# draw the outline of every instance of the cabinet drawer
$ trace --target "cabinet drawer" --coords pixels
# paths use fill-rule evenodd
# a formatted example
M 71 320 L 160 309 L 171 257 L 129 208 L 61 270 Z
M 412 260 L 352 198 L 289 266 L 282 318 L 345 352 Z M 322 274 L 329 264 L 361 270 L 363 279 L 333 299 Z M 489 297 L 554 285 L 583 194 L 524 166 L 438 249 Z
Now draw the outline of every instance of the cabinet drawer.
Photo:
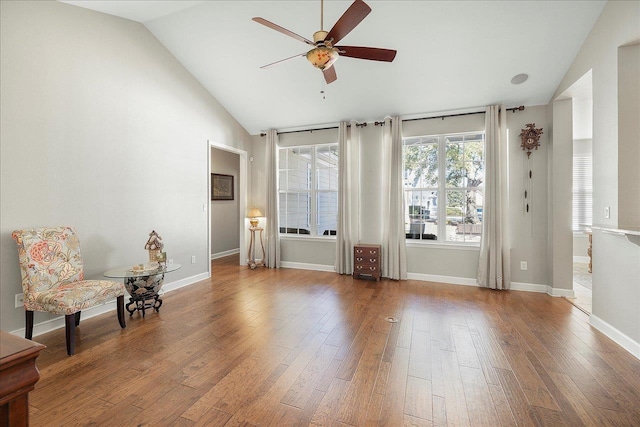
M 378 266 L 376 265 L 356 265 L 353 269 L 357 272 L 355 273 L 366 274 L 371 274 L 373 275 L 378 274 Z
M 379 262 L 379 258 L 376 256 L 372 256 L 368 255 L 370 256 L 356 256 L 354 261 L 356 265 L 377 265 Z
M 366 247 L 361 247 L 355 246 L 354 251 L 356 256 L 368 256 L 366 257 L 373 256 L 378 257 L 379 253 L 379 249 L 378 248 Z

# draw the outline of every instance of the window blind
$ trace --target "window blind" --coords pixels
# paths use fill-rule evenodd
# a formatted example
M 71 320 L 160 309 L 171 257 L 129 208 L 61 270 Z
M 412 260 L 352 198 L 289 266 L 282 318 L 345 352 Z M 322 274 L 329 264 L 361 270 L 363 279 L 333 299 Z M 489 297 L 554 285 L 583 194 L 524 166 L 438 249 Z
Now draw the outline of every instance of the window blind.
M 585 224 L 592 224 L 592 196 L 593 192 L 592 179 L 592 155 L 573 156 L 573 198 L 572 221 L 572 230 L 575 232 L 582 232 L 586 228 Z

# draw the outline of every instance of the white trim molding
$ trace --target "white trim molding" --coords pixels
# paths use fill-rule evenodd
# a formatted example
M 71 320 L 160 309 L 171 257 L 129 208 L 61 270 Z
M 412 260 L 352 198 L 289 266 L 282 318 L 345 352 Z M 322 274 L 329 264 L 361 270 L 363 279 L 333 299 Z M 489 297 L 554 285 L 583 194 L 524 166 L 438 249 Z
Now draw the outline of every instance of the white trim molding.
M 310 270 L 330 272 L 335 272 L 335 266 L 331 265 L 325 265 L 305 263 L 282 261 L 280 265 L 283 268 L 299 269 L 306 270 Z
M 529 292 L 544 293 L 549 293 L 550 287 L 546 285 L 542 284 L 529 283 L 521 282 L 511 282 L 510 290 L 523 291 Z
M 573 289 L 554 288 L 548 285 L 547 294 L 554 297 L 560 297 L 575 298 L 575 293 Z
M 478 285 L 475 278 L 470 278 L 447 276 L 437 275 L 418 273 L 407 273 L 407 279 L 413 280 L 433 282 L 449 284 L 469 286 L 473 286 L 478 287 Z
M 545 293 L 553 297 L 562 297 L 575 298 L 575 292 L 571 289 L 554 288 L 550 286 L 543 284 L 539 284 L 519 282 L 512 282 L 510 290 L 525 291 L 530 292 Z
M 33 337 L 40 335 L 65 327 L 65 319 L 63 315 L 58 317 L 34 324 Z M 173 282 L 164 284 L 160 291 L 161 295 L 168 292 L 190 285 L 209 278 L 209 273 L 203 273 Z M 82 311 L 82 321 L 106 313 L 116 310 L 116 301 L 112 300 L 103 304 Z M 14 335 L 21 336 L 25 336 L 25 327 L 9 332 Z M 116 319 L 114 317 L 114 328 L 118 327 Z M 125 294 L 125 299 L 129 297 Z
M 240 248 L 235 248 L 237 249 L 233 249 L 213 254 L 211 254 L 210 259 L 212 260 L 217 259 L 236 254 L 240 253 Z
M 566 289 L 556 288 L 543 284 L 536 284 L 520 282 L 512 282 L 509 290 L 516 291 L 521 291 L 541 293 L 545 293 L 553 297 L 562 297 L 575 298 L 575 292 L 571 289 Z M 418 273 L 407 273 L 407 279 L 412 280 L 450 284 L 455 285 L 472 286 L 479 287 L 475 278 L 471 278 L 450 276 L 437 275 Z M 336 271 L 334 266 L 302 263 L 283 261 L 280 265 L 284 268 L 311 270 L 332 272 Z
M 640 343 L 637 342 L 595 315 L 591 314 L 589 318 L 589 323 L 594 327 L 634 356 L 635 357 L 640 360 Z
M 573 256 L 573 263 L 579 263 L 588 264 L 590 261 L 590 257 L 586 256 Z

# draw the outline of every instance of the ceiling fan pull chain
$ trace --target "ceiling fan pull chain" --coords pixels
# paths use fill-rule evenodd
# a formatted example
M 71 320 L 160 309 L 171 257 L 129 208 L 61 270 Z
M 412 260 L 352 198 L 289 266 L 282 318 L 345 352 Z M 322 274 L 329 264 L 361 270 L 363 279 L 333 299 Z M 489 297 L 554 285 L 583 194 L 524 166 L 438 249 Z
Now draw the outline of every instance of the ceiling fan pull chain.
M 323 24 L 323 0 L 321 0 L 321 26 L 320 24 L 321 31 L 324 31 Z

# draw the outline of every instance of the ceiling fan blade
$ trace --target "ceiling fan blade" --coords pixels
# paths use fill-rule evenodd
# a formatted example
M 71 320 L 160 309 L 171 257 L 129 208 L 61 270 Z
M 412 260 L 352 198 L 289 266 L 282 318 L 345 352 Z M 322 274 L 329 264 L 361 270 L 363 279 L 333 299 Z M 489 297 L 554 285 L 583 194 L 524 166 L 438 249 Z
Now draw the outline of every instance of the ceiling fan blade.
M 371 12 L 371 8 L 361 0 L 355 0 L 353 4 L 349 7 L 339 19 L 330 31 L 325 39 L 326 40 L 331 40 L 334 45 L 342 39 L 350 32 Z
M 295 33 L 269 21 L 260 17 L 253 17 L 252 20 L 265 26 L 275 30 L 305 43 L 315 47 L 315 43 Z
M 397 54 L 396 50 L 369 47 L 347 46 L 335 46 L 339 51 L 340 56 L 371 60 L 387 62 L 392 62 Z
M 262 69 L 265 69 L 280 63 L 283 62 L 287 61 L 294 58 L 306 56 L 306 51 L 305 53 L 298 54 L 281 60 L 259 67 Z
M 337 76 L 334 65 L 323 70 L 323 73 L 326 83 L 329 84 L 337 80 Z

